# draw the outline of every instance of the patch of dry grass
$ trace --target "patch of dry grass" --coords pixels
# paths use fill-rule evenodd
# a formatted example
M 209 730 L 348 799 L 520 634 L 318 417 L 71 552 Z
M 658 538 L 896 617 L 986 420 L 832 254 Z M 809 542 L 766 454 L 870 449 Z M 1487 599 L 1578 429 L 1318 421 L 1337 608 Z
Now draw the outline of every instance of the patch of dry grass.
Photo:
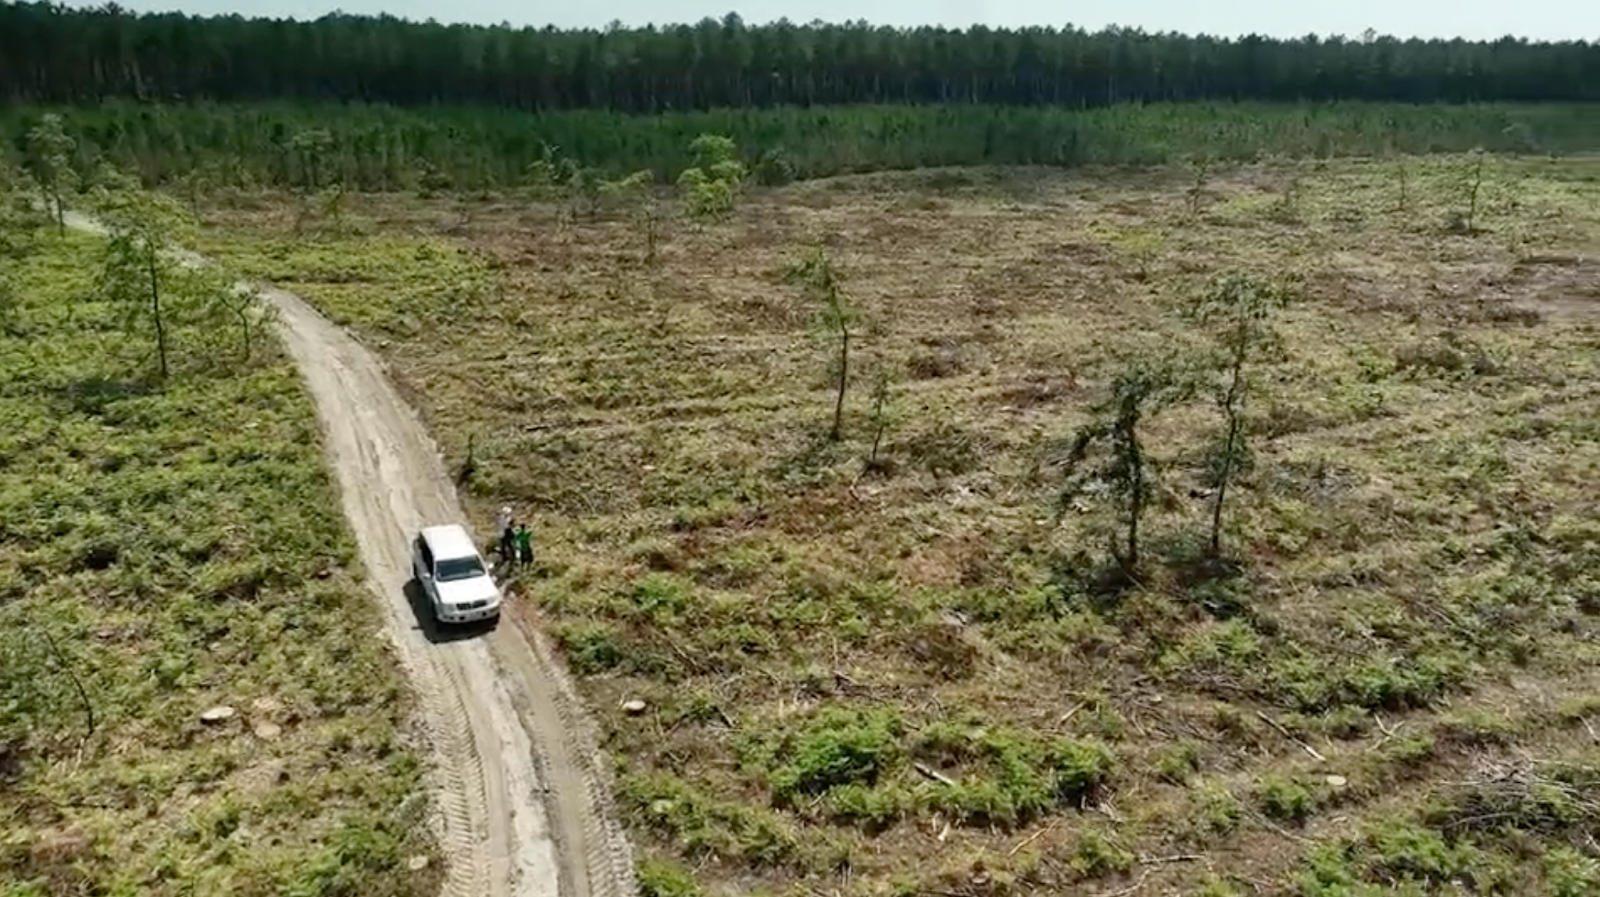
M 1571 827 L 1550 835 L 1565 866 L 1541 866 L 1495 836 L 1463 840 L 1424 811 L 1463 770 L 1519 750 L 1586 756 L 1586 717 L 1562 702 L 1588 693 L 1600 585 L 1594 567 L 1600 225 L 1592 161 L 1488 160 L 1471 233 L 1461 227 L 1468 159 L 1260 166 L 1216 174 L 1191 206 L 1189 173 L 950 172 L 846 178 L 754 194 L 725 225 L 670 224 L 650 266 L 640 231 L 625 215 L 581 223 L 515 198 L 464 208 L 394 197 L 362 197 L 338 233 L 296 243 L 276 205 L 212 210 L 212 251 L 320 302 L 384 352 L 456 461 L 473 438 L 475 511 L 510 501 L 536 522 L 541 566 L 520 584 L 566 650 L 624 765 L 623 798 L 665 890 L 683 886 L 659 860 L 677 858 L 713 893 L 804 885 L 852 893 L 1003 893 L 1184 884 L 1222 895 L 1251 886 L 1334 894 L 1341 880 L 1375 887 L 1472 870 L 1560 893 L 1597 851 Z M 1064 587 L 1095 513 L 1052 518 L 1061 447 L 1134 338 L 1182 344 L 1176 308 L 1210 273 L 1234 268 L 1302 274 L 1307 295 L 1281 319 L 1288 352 L 1253 411 L 1257 461 L 1234 501 L 1231 535 L 1247 560 L 1243 577 L 1198 583 L 1188 575 L 1207 507 L 1189 496 L 1208 413 L 1178 408 L 1149 429 L 1170 484 L 1148 536 L 1158 575 L 1112 602 Z M 844 443 L 831 444 L 828 349 L 781 269 L 806 239 L 825 240 L 863 317 Z M 883 472 L 862 475 L 873 426 L 866 383 L 879 370 L 894 380 Z M 636 696 L 650 709 L 634 719 L 614 708 Z

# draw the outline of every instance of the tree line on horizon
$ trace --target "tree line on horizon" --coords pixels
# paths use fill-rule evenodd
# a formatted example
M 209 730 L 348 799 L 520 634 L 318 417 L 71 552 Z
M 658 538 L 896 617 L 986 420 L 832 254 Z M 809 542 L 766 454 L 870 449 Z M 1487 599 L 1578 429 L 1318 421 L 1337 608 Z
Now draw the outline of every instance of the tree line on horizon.
M 215 186 L 317 189 L 333 182 L 355 190 L 490 190 L 524 184 L 552 151 L 609 177 L 647 171 L 660 183 L 671 183 L 696 162 L 690 147 L 702 134 L 724 135 L 738 144 L 740 159 L 763 184 L 862 172 L 970 165 L 1147 166 L 1202 160 L 1243 162 L 1273 155 L 1306 158 L 1459 152 L 1479 148 L 1493 152 L 1562 154 L 1600 146 L 1600 104 L 1446 105 L 1417 107 L 1394 104 L 1130 104 L 1086 110 L 992 106 L 869 106 L 719 110 L 639 116 L 592 109 L 535 113 L 476 107 L 401 108 L 382 105 L 297 102 L 166 104 L 113 101 L 92 107 L 0 105 L 0 155 L 26 165 L 37 154 L 28 137 L 47 113 L 56 112 L 73 144 L 68 165 L 89 176 L 103 161 L 137 174 L 147 185 L 203 180 Z
M 0 97 L 12 103 L 89 104 L 117 98 L 157 102 L 297 100 L 424 105 L 490 105 L 528 111 L 595 109 L 642 114 L 733 107 L 941 104 L 1092 107 L 1134 102 L 1363 100 L 1405 103 L 1584 102 L 1600 99 L 1600 43 L 1398 39 L 1367 33 L 1357 38 L 1223 38 L 1112 28 L 1093 33 L 1077 28 L 891 28 L 863 22 L 747 25 L 734 13 L 690 25 L 572 30 L 452 25 L 336 13 L 311 21 L 131 12 L 112 4 L 87 10 L 46 3 L 0 2 Z

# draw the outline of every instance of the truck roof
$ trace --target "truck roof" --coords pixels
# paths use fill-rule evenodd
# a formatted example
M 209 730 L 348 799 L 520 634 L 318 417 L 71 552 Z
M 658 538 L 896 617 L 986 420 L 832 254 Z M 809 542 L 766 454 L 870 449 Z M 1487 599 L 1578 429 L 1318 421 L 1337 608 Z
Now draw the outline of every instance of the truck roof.
M 435 558 L 447 558 L 471 556 L 478 554 L 478 548 L 465 528 L 459 524 L 444 524 L 423 527 L 420 534 Z

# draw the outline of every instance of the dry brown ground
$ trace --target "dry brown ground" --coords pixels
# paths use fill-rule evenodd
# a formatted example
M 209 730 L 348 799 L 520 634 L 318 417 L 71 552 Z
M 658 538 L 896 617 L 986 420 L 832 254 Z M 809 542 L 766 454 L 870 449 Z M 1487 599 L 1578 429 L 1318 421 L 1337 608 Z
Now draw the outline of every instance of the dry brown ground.
M 1590 776 L 1547 765 L 1559 757 L 1591 764 L 1596 577 L 1600 218 L 1593 162 L 1491 161 L 1470 235 L 1444 226 L 1468 205 L 1460 160 L 1409 161 L 1404 207 L 1394 166 L 1360 161 L 1219 173 L 1192 202 L 1183 173 L 936 172 L 848 178 L 753 194 L 725 224 L 664 224 L 654 268 L 631 213 L 574 223 L 550 204 L 359 197 L 339 226 L 294 238 L 283 205 L 254 197 L 212 210 L 209 251 L 310 298 L 381 350 L 456 462 L 471 454 L 477 515 L 507 501 L 535 522 L 542 563 L 521 585 L 563 643 L 620 761 L 624 802 L 648 856 L 643 880 L 658 893 L 681 893 L 676 862 L 709 894 L 792 889 L 813 893 L 1341 893 L 1342 882 L 1432 888 L 1452 880 L 1519 893 L 1578 893 L 1600 885 L 1600 851 L 1579 812 L 1596 799 Z M 1302 274 L 1306 293 L 1280 320 L 1288 351 L 1255 404 L 1257 461 L 1232 505 L 1230 537 L 1248 571 L 1236 580 L 1197 583 L 1184 574 L 1207 508 L 1188 494 L 1211 416 L 1199 405 L 1166 412 L 1148 429 L 1169 493 L 1150 523 L 1151 583 L 1112 602 L 1076 596 L 1065 568 L 1103 511 L 1053 516 L 1063 445 L 1126 352 L 1194 341 L 1175 311 L 1209 274 L 1234 268 Z M 829 444 L 828 346 L 782 268 L 806 239 L 824 238 L 862 315 L 844 443 Z M 882 443 L 890 474 L 861 476 L 872 432 L 868 384 L 879 370 L 891 376 L 893 421 Z M 631 697 L 649 705 L 639 718 L 619 709 Z

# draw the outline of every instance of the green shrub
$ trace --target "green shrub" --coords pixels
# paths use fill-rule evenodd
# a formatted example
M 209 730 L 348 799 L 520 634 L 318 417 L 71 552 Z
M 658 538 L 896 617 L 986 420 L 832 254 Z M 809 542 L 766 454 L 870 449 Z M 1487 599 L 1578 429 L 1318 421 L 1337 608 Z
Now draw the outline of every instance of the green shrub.
M 936 722 L 925 727 L 912 747 L 916 756 L 939 765 L 972 767 L 972 773 L 953 785 L 937 782 L 924 783 L 919 789 L 919 802 L 926 808 L 948 814 L 968 823 L 1013 826 L 1023 824 L 1058 807 L 1074 803 L 1108 781 L 1114 760 L 1108 750 L 1097 743 L 1065 739 L 1047 740 L 1007 727 L 986 727 L 970 720 Z
M 616 631 L 608 624 L 596 622 L 564 623 L 557 627 L 555 634 L 558 642 L 567 655 L 569 665 L 577 674 L 591 675 L 601 673 L 614 668 L 623 662 L 623 654 Z
M 1316 801 L 1313 792 L 1295 779 L 1269 773 L 1256 784 L 1255 793 L 1263 811 L 1270 817 L 1284 821 L 1301 822 L 1310 816 L 1315 808 Z
M 692 587 L 682 579 L 672 574 L 663 572 L 652 572 L 635 580 L 627 592 L 627 598 L 630 610 L 654 621 L 664 622 L 680 616 L 691 607 Z
M 671 839 L 684 851 L 693 855 L 713 855 L 761 865 L 784 863 L 797 858 L 795 835 L 791 827 L 772 813 L 746 804 L 714 799 L 698 787 L 678 777 L 658 773 L 627 778 L 622 782 L 621 795 L 624 804 L 648 827 Z
M 892 710 L 866 711 L 840 707 L 826 707 L 790 737 L 780 753 L 788 758 L 770 775 L 773 794 L 781 803 L 789 803 L 802 794 L 817 794 L 837 786 L 856 783 L 870 785 L 900 757 L 899 737 L 902 730 L 898 714 Z
M 1125 872 L 1132 868 L 1137 856 L 1116 840 L 1095 829 L 1086 829 L 1080 836 L 1070 863 L 1073 869 L 1085 878 L 1097 878 L 1108 874 Z
M 699 897 L 700 890 L 686 870 L 676 863 L 652 857 L 648 857 L 639 862 L 636 873 L 640 897 Z
M 1600 892 L 1600 860 L 1582 853 L 1566 845 L 1555 845 L 1546 851 L 1543 862 L 1544 877 L 1553 897 L 1587 897 Z
M 826 805 L 829 815 L 839 821 L 857 824 L 869 831 L 880 831 L 889 827 L 899 820 L 912 805 L 911 797 L 903 789 L 884 785 L 872 787 L 857 783 L 850 783 L 833 788 L 826 795 Z

